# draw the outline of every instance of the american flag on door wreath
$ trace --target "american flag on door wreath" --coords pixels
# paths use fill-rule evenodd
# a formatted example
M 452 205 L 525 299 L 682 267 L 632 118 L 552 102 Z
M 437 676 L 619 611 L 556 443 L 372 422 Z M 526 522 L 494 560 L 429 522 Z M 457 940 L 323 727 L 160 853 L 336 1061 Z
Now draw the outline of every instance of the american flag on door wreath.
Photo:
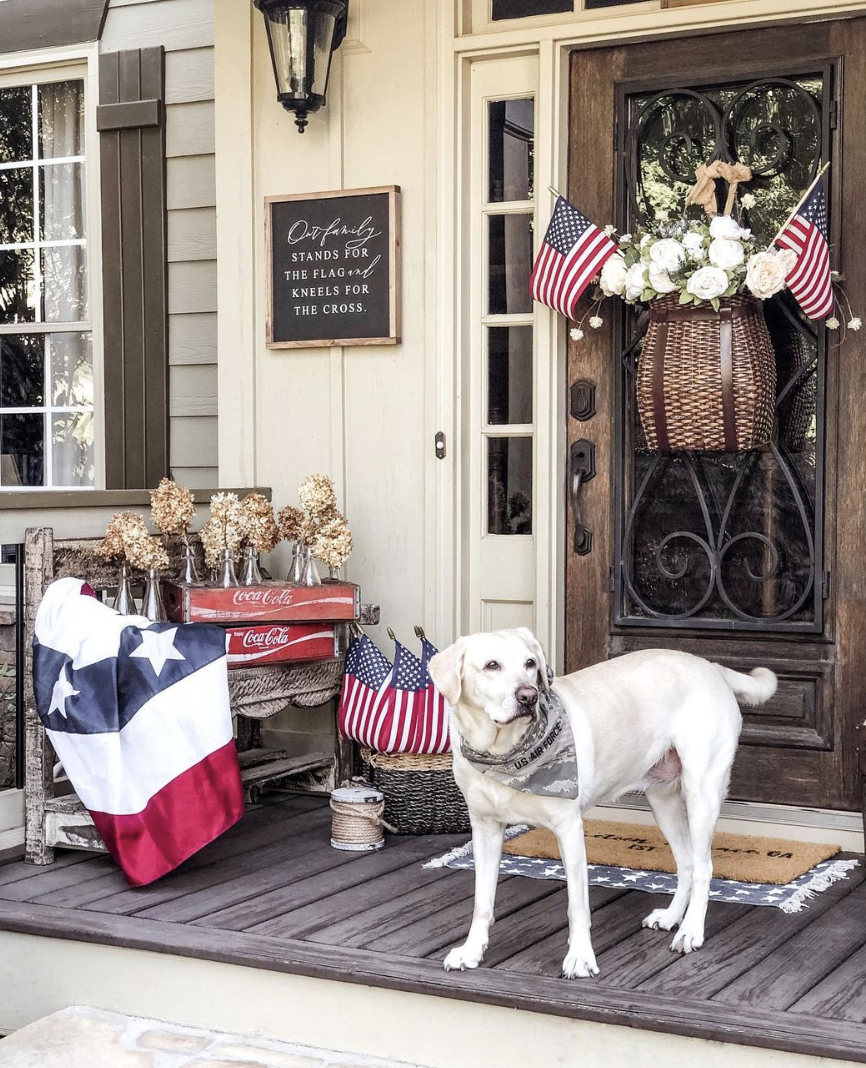
M 448 725 L 450 709 L 430 678 L 428 664 L 438 650 L 422 635 L 420 658 L 395 639 L 395 655 L 392 663 L 366 635 L 362 634 L 354 639 L 347 650 L 339 712 L 339 729 L 343 735 L 377 752 L 389 753 L 440 754 L 451 750 Z

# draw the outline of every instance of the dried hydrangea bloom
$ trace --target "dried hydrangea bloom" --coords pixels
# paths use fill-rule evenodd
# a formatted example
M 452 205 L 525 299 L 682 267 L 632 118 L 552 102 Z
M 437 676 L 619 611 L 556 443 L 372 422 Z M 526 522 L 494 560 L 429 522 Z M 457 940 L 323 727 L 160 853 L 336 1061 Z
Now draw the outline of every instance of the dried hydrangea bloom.
M 290 541 L 298 541 L 300 536 L 300 529 L 305 517 L 303 512 L 299 508 L 292 506 L 286 506 L 280 510 L 277 519 L 280 530 L 284 539 Z
M 119 512 L 114 515 L 107 525 L 105 534 L 102 540 L 94 549 L 95 554 L 107 560 L 120 560 L 124 558 L 125 552 L 123 537 L 123 530 L 130 517 L 135 515 L 130 512 Z
M 243 508 L 236 494 L 232 493 L 217 493 L 211 499 L 211 518 L 221 527 L 222 547 L 235 552 L 239 549 L 246 534 L 246 520 Z
M 151 535 L 142 516 L 135 513 L 125 513 L 121 528 L 121 536 L 126 560 L 134 567 L 145 570 L 155 565 L 150 562 L 153 557 L 152 540 Z
M 313 474 L 304 479 L 299 488 L 298 495 L 301 507 L 313 516 L 321 516 L 336 509 L 336 496 L 333 483 L 329 477 L 319 474 Z
M 245 519 L 245 541 L 258 552 L 268 552 L 275 548 L 281 539 L 280 530 L 276 522 L 272 505 L 261 493 L 250 493 L 241 502 L 241 506 Z
M 143 547 L 141 562 L 135 566 L 139 566 L 144 570 L 156 569 L 157 571 L 167 569 L 169 565 L 169 558 L 167 550 L 158 537 L 149 537 L 147 546 Z
M 180 534 L 186 542 L 189 527 L 195 516 L 194 496 L 189 490 L 169 478 L 163 478 L 156 489 L 151 492 L 151 516 L 155 527 L 164 534 Z
M 225 547 L 223 527 L 212 517 L 201 528 L 199 535 L 204 553 L 206 566 L 211 569 L 218 568 L 222 551 Z
M 328 566 L 335 571 L 342 567 L 351 554 L 353 547 L 353 541 L 350 529 L 346 518 L 339 513 L 335 513 L 325 522 L 318 529 L 312 543 L 312 551 L 314 556 L 321 560 Z

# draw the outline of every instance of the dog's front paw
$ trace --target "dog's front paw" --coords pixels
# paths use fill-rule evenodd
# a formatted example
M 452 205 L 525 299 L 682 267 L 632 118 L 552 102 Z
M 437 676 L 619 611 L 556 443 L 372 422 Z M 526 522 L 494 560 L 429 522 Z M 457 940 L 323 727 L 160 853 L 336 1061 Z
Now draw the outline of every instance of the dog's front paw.
M 700 948 L 704 942 L 704 936 L 703 931 L 689 931 L 686 927 L 681 927 L 675 936 L 671 944 L 671 951 L 687 954 Z
M 598 975 L 599 971 L 594 954 L 591 949 L 579 951 L 569 951 L 563 962 L 562 969 L 562 977 L 567 979 L 586 978 Z
M 642 927 L 655 930 L 661 930 L 670 931 L 679 922 L 679 918 L 668 909 L 656 909 L 644 918 L 642 922 Z
M 486 946 L 480 945 L 473 945 L 467 942 L 462 945 L 454 948 L 447 955 L 444 961 L 444 967 L 445 971 L 472 969 L 477 968 L 482 961 Z

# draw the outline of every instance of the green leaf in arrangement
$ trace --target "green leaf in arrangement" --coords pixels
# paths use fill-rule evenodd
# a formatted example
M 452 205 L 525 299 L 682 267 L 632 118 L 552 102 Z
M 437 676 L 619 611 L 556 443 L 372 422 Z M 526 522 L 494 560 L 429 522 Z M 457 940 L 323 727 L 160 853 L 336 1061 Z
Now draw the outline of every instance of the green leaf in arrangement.
M 692 294 L 685 290 L 681 290 L 679 297 L 679 304 L 684 305 L 688 304 L 692 302 Z
M 654 299 L 658 295 L 654 289 L 648 288 L 643 291 L 641 295 L 641 302 L 648 302 Z
M 715 311 L 718 312 L 720 309 L 720 303 L 719 298 L 713 297 L 715 298 L 711 298 L 710 302 Z

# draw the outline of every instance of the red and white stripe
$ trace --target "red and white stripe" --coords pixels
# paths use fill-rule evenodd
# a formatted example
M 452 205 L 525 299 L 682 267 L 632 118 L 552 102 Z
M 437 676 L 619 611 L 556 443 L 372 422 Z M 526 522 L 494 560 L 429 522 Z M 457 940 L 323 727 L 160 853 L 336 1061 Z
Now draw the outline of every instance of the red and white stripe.
M 805 315 L 812 319 L 819 319 L 830 315 L 834 306 L 828 245 L 820 229 L 798 214 L 776 241 L 780 247 L 794 251 L 799 259 L 786 279 L 786 284 L 797 300 Z

